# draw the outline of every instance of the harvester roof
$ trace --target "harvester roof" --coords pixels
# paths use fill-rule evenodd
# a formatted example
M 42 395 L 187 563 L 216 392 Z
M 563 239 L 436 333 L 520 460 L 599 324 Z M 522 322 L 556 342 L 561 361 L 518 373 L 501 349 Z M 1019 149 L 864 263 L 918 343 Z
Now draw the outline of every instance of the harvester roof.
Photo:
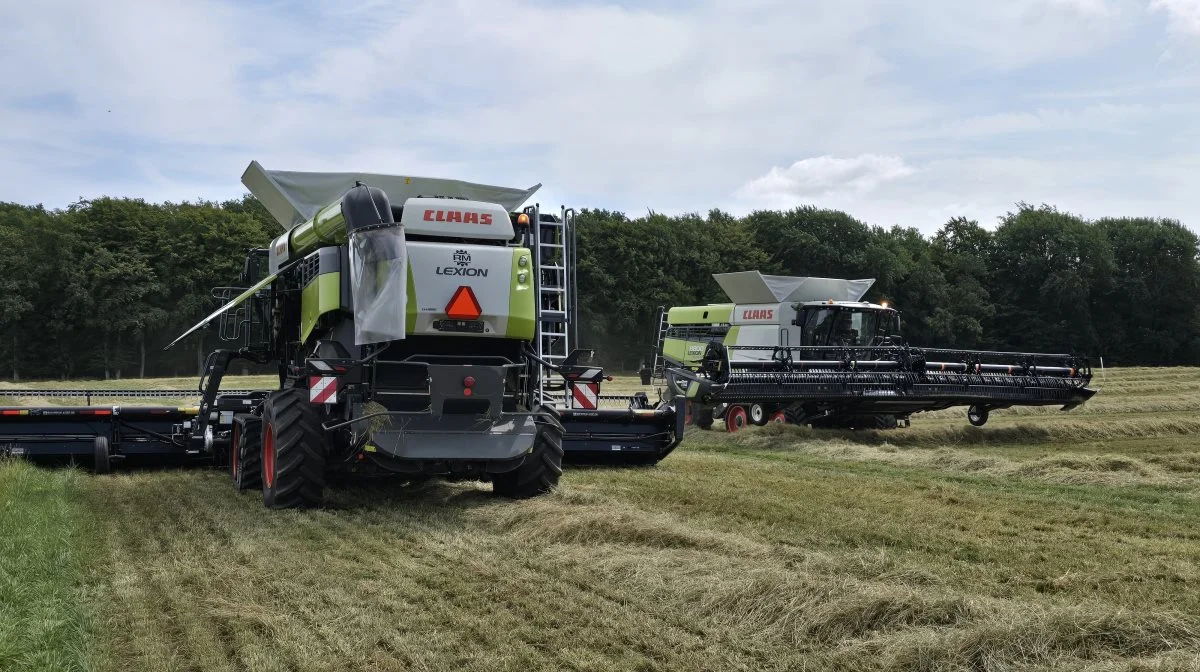
M 874 278 L 852 280 L 828 278 L 765 275 L 756 270 L 730 273 L 714 274 L 714 278 L 732 301 L 738 305 L 795 302 L 824 301 L 828 300 L 857 302 L 866 293 L 874 282 Z
M 242 176 L 242 182 L 285 229 L 290 229 L 310 219 L 322 208 L 338 200 L 359 181 L 369 186 L 380 188 L 386 193 L 393 206 L 400 206 L 410 198 L 421 196 L 472 200 L 500 204 L 507 211 L 515 210 L 540 188 L 541 183 L 525 189 L 503 187 L 448 179 L 352 172 L 333 173 L 266 170 L 256 161 L 252 161 Z

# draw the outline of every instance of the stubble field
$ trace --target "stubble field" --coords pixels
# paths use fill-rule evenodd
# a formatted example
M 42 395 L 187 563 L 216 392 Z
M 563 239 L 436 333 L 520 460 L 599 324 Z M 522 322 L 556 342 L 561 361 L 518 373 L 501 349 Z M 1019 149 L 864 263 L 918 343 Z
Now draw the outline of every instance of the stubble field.
M 793 427 L 756 428 L 734 435 L 690 429 L 684 445 L 656 468 L 568 468 L 558 493 L 525 502 L 498 500 L 484 484 L 333 483 L 321 511 L 266 511 L 257 496 L 236 493 L 222 472 L 164 470 L 96 477 L 81 470 L 36 468 L 21 462 L 0 463 L 0 669 L 193 670 L 792 670 L 796 669 L 1055 670 L 1200 669 L 1200 417 L 1200 369 L 1124 369 L 1097 376 L 1098 397 L 1070 414 L 1047 409 L 994 412 L 986 428 L 969 427 L 961 410 L 914 416 L 912 427 L 882 432 L 819 432 Z M 194 381 L 152 381 L 159 388 L 189 387 Z

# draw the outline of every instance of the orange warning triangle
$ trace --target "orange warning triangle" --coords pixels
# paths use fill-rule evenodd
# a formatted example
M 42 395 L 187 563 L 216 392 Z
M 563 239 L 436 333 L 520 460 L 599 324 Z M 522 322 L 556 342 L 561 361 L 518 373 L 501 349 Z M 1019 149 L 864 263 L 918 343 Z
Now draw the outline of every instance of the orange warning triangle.
M 448 318 L 462 320 L 475 320 L 481 315 L 482 310 L 473 292 L 469 286 L 459 286 L 445 308 Z

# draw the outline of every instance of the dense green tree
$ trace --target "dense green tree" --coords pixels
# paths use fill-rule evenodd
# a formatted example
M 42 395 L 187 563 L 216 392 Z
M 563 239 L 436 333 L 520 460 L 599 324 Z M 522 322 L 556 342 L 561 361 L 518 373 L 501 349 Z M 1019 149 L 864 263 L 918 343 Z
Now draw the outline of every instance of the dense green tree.
M 1197 291 L 1200 287 L 1200 267 L 1197 236 L 1177 221 L 1123 218 L 1099 220 L 1096 225 L 1106 238 L 1112 251 L 1114 268 L 1109 292 L 1096 307 L 1096 319 L 1103 327 L 1100 332 L 1100 352 L 1106 353 L 1114 363 L 1137 362 L 1152 364 L 1167 364 L 1196 360 L 1200 350 L 1200 311 L 1197 307 Z
M 932 241 L 931 250 L 932 259 L 946 281 L 946 291 L 942 301 L 931 318 L 931 335 L 934 343 L 951 347 L 972 349 L 982 346 L 985 341 L 984 324 L 994 317 L 995 309 L 989 289 L 989 273 L 988 260 L 992 252 L 992 234 L 975 221 L 959 217 L 950 220 L 938 230 Z
M 908 342 L 928 346 L 1082 352 L 1113 364 L 1200 364 L 1200 310 L 1193 298 L 1200 287 L 1200 240 L 1177 221 L 1140 218 L 1086 220 L 1046 205 L 1018 204 L 992 232 L 965 218 L 950 219 L 930 238 L 911 228 L 870 226 L 843 212 L 807 206 L 735 217 L 722 211 L 674 216 L 651 214 L 633 219 L 618 211 L 582 210 L 577 218 L 581 346 L 593 348 L 609 368 L 628 371 L 649 360 L 661 307 L 726 301 L 712 274 L 748 269 L 778 274 L 875 279 L 866 299 L 890 302 L 901 311 Z M 281 229 L 257 200 L 248 195 L 221 203 L 148 203 L 142 200 L 102 198 L 74 203 L 62 211 L 0 202 L 0 360 L 13 379 L 193 374 L 218 341 L 212 328 L 203 330 L 183 347 L 164 352 L 162 347 L 218 305 L 213 287 L 238 286 L 246 251 L 265 246 Z
M 1099 325 L 1093 319 L 1097 307 L 1110 292 L 1114 267 L 1112 250 L 1103 230 L 1075 216 L 1047 205 L 1036 207 L 1021 202 L 1016 212 L 1007 213 L 995 233 L 991 256 L 992 278 L 997 308 L 990 326 L 1001 347 L 1027 351 L 1077 352 L 1100 353 Z

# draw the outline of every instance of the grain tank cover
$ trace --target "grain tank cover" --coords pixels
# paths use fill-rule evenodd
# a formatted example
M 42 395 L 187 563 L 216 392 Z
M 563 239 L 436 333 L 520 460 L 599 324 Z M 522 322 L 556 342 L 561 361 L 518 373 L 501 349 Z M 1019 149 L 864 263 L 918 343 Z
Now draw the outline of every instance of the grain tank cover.
M 789 303 L 830 300 L 841 301 L 858 301 L 869 289 L 874 282 L 874 278 L 852 280 L 828 278 L 764 275 L 756 270 L 730 273 L 714 274 L 714 278 L 732 301 L 737 304 L 756 304 Z
M 359 181 L 371 187 L 377 187 L 385 192 L 393 206 L 402 206 L 409 198 L 418 197 L 464 199 L 498 204 L 507 211 L 513 211 L 531 197 L 542 185 L 538 184 L 526 189 L 511 188 L 446 179 L 353 172 L 337 173 L 285 171 L 269 171 L 253 160 L 242 176 L 242 182 L 287 231 L 313 217 L 321 208 L 338 201 Z

